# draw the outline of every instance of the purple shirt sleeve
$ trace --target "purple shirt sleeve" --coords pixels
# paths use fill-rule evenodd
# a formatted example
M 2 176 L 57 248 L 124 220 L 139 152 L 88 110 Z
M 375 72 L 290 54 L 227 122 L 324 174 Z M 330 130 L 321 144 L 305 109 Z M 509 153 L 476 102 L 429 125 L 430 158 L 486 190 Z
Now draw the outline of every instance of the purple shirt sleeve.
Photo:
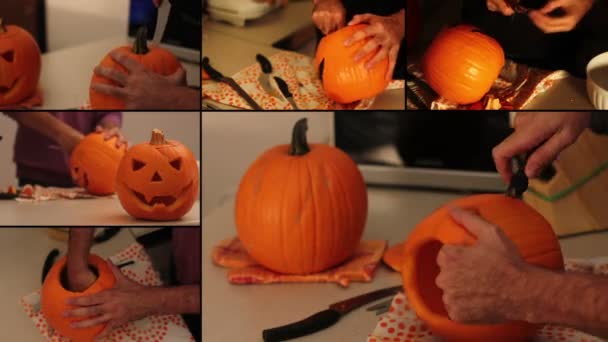
M 200 227 L 194 228 L 172 228 L 172 235 L 173 259 L 174 260 L 177 280 L 180 285 L 192 285 L 201 283 L 201 271 L 202 265 L 201 258 L 202 236 Z
M 123 115 L 121 112 L 101 112 L 103 113 L 98 113 L 96 114 L 97 118 L 96 123 L 99 124 L 105 123 L 110 124 L 114 125 L 112 126 L 122 127 Z

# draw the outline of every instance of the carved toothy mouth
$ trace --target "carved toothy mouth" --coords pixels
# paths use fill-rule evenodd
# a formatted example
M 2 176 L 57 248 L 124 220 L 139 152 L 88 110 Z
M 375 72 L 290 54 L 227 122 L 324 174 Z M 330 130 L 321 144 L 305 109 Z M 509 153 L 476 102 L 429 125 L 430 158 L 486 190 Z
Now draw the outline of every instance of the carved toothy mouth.
M 19 78 L 16 78 L 11 85 L 7 87 L 5 86 L 0 86 L 0 94 L 5 94 L 9 92 L 10 90 L 14 89 L 15 86 L 19 80 Z
M 151 199 L 147 200 L 145 195 L 141 193 L 127 187 L 140 202 L 148 206 L 152 207 L 156 205 L 163 205 L 167 207 L 171 206 L 189 190 L 193 185 L 193 180 L 188 185 L 183 188 L 177 196 L 167 195 L 159 196 L 155 196 Z

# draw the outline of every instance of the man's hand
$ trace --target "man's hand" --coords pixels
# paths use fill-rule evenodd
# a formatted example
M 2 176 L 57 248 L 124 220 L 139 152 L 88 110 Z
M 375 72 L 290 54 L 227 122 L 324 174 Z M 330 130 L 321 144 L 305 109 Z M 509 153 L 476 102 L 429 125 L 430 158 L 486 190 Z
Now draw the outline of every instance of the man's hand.
M 493 12 L 499 12 L 506 16 L 510 16 L 514 14 L 515 13 L 513 9 L 507 4 L 505 0 L 487 0 L 487 9 Z
M 107 84 L 93 84 L 92 87 L 95 91 L 124 100 L 126 109 L 170 109 L 174 107 L 172 103 L 171 95 L 171 91 L 175 91 L 175 88 L 181 88 L 186 86 L 186 74 L 184 69 L 180 69 L 173 74 L 165 77 L 148 70 L 142 65 L 125 55 L 117 52 L 112 52 L 111 56 L 117 63 L 121 65 L 127 70 L 127 74 L 121 72 L 110 68 L 100 67 L 96 67 L 94 71 L 97 75 L 104 77 L 118 84 L 118 86 Z
M 348 47 L 355 43 L 370 37 L 372 38 L 355 54 L 354 60 L 358 61 L 371 54 L 372 55 L 365 65 L 369 69 L 373 68 L 379 62 L 388 57 L 389 63 L 389 67 L 385 76 L 386 80 L 391 80 L 392 78 L 400 46 L 405 34 L 405 18 L 404 11 L 401 11 L 396 14 L 386 17 L 369 14 L 355 15 L 348 25 L 354 25 L 362 23 L 370 25 L 354 34 L 343 43 Z
M 573 30 L 591 8 L 593 4 L 593 0 L 550 0 L 544 7 L 539 10 L 532 11 L 529 13 L 529 17 L 539 29 L 546 33 L 567 32 Z M 562 16 L 554 17 L 549 14 L 558 8 L 562 9 L 565 14 Z
M 312 16 L 312 20 L 316 27 L 326 35 L 343 27 L 345 24 L 346 11 L 341 1 L 342 0 L 316 0 L 314 6 Z
M 119 127 L 104 128 L 104 127 L 98 125 L 97 127 L 96 125 L 96 132 L 105 134 L 104 135 L 104 140 L 106 141 L 111 139 L 114 137 L 118 138 L 117 139 L 116 144 L 116 148 L 120 148 L 124 145 L 126 147 L 128 147 L 128 143 L 126 139 L 123 135 Z
M 450 213 L 453 219 L 477 237 L 477 242 L 472 246 L 464 246 L 444 245 L 438 254 L 437 261 L 441 271 L 436 279 L 437 286 L 443 290 L 443 301 L 450 318 L 458 322 L 473 323 L 498 323 L 508 319 L 514 310 L 509 293 L 516 284 L 525 264 L 516 247 L 501 230 L 471 212 L 455 207 Z
M 78 308 L 65 311 L 65 317 L 75 317 L 82 320 L 72 323 L 73 328 L 85 328 L 101 324 L 107 323 L 106 327 L 99 337 L 102 337 L 108 334 L 112 329 L 128 322 L 140 319 L 147 316 L 152 312 L 154 305 L 152 302 L 153 295 L 150 294 L 152 288 L 146 287 L 132 281 L 125 277 L 115 265 L 108 261 L 108 265 L 116 278 L 116 282 L 113 288 L 91 295 L 71 298 L 67 300 L 67 304 Z
M 512 175 L 511 164 L 511 159 L 518 154 L 530 151 L 539 146 L 537 150 L 529 156 L 525 170 L 526 175 L 530 178 L 536 177 L 542 168 L 556 159 L 559 153 L 577 140 L 578 136 L 589 126 L 591 114 L 587 112 L 538 112 L 534 113 L 517 113 L 514 124 L 515 132 L 493 149 L 492 154 L 498 171 L 508 184 Z

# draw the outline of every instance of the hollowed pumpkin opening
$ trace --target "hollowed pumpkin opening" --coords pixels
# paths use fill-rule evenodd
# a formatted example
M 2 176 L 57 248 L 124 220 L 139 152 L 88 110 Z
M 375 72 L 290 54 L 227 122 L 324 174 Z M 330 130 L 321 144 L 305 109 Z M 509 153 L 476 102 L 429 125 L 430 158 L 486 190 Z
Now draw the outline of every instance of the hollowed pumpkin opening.
M 418 294 L 429 311 L 436 315 L 448 318 L 447 311 L 442 300 L 443 291 L 436 285 L 435 281 L 440 272 L 440 268 L 436 261 L 438 253 L 443 245 L 440 241 L 435 240 L 420 246 L 415 257 L 416 262 L 415 267 L 415 290 Z
M 82 291 L 73 291 L 69 289 L 69 285 L 67 271 L 67 264 L 62 267 L 62 268 L 60 272 L 60 284 L 63 290 L 65 290 L 71 292 L 82 292 L 86 291 L 86 289 Z M 94 274 L 96 278 L 96 282 L 99 277 L 99 273 L 98 268 L 91 264 L 89 264 L 89 268 Z M 94 281 L 93 284 L 95 283 Z

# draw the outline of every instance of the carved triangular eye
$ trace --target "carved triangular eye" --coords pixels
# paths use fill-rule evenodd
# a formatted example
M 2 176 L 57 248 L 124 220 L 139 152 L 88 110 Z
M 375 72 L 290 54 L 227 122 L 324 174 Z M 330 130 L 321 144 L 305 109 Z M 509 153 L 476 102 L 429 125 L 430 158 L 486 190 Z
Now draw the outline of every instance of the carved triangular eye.
M 141 169 L 147 165 L 144 162 L 134 159 L 132 161 L 132 167 L 133 171 L 137 171 Z
M 0 57 L 10 63 L 12 63 L 14 60 L 14 51 L 8 51 L 1 54 L 0 53 Z
M 179 170 L 181 169 L 182 159 L 181 157 L 170 162 L 170 165 L 177 170 Z

